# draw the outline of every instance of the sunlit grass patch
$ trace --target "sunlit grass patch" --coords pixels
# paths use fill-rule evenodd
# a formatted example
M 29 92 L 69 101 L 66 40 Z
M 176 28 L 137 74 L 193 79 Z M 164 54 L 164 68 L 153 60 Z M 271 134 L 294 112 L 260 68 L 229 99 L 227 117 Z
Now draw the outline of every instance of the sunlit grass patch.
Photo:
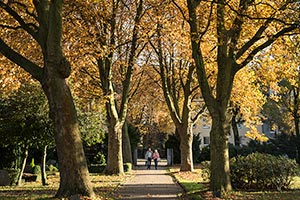
M 207 191 L 207 181 L 203 179 L 201 175 L 202 169 L 196 169 L 192 172 L 181 172 L 180 173 L 179 168 L 172 168 L 168 171 L 170 171 L 172 175 L 176 180 L 183 188 L 185 192 L 184 196 L 186 196 L 191 199 L 197 200 L 202 198 L 198 195 L 200 192 Z
M 0 199 L 3 200 L 57 200 L 53 198 L 57 191 L 59 186 L 59 175 L 58 173 L 54 175 L 48 176 L 48 181 L 49 185 L 45 186 L 42 186 L 41 182 L 26 182 L 21 185 L 23 186 L 0 186 Z M 130 174 L 123 176 L 110 176 L 102 174 L 91 174 L 90 179 L 94 187 L 94 190 L 97 197 L 96 200 L 110 199 L 109 197 L 112 191 L 114 191 L 118 185 L 126 180 L 126 178 L 130 176 Z

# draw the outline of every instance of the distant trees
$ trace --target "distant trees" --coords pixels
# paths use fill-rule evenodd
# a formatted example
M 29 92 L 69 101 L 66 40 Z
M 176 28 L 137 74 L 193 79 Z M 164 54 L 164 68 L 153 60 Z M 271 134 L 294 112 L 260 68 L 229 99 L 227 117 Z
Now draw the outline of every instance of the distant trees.
M 300 63 L 298 58 L 300 54 L 300 48 L 299 35 L 293 35 L 280 39 L 274 44 L 270 50 L 270 57 L 264 62 L 256 63 L 260 67 L 257 74 L 266 94 L 268 98 L 268 102 L 264 109 L 263 113 L 269 121 L 272 130 L 277 134 L 281 132 L 288 135 L 289 139 L 294 141 L 296 148 L 294 149 L 297 162 L 300 161 L 299 153 L 300 151 L 300 68 L 299 70 Z

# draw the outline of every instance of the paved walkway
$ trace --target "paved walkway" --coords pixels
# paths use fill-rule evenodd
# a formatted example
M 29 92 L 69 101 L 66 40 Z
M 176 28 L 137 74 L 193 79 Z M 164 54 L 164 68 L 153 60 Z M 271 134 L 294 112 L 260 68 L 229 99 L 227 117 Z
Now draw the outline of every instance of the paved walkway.
M 115 192 L 115 199 L 122 199 L 145 200 L 151 199 L 162 200 L 176 200 L 180 199 L 177 195 L 183 192 L 181 187 L 173 181 L 172 177 L 168 175 L 166 170 L 167 168 L 162 165 L 166 164 L 161 162 L 157 170 L 154 169 L 154 165 L 150 170 L 147 170 L 143 163 L 139 163 L 140 165 L 134 168 L 132 172 L 133 172 L 134 176 L 118 187 L 118 188 Z

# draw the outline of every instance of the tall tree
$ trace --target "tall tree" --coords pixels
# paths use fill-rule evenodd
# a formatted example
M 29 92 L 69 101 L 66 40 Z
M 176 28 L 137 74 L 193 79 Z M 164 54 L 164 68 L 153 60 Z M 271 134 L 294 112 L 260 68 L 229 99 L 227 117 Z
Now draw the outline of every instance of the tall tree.
M 39 54 L 42 58 L 39 62 L 27 59 L 21 52 L 9 45 L 9 41 L 0 38 L 0 53 L 21 67 L 30 74 L 35 79 L 40 82 L 48 100 L 50 111 L 50 116 L 54 123 L 54 130 L 56 147 L 58 155 L 60 174 L 60 185 L 56 197 L 69 197 L 74 195 L 95 196 L 89 178 L 86 161 L 81 141 L 80 134 L 78 127 L 77 116 L 71 93 L 65 79 L 70 76 L 71 67 L 63 53 L 61 41 L 62 37 L 62 12 L 63 0 L 33 0 L 31 4 L 20 1 L 14 1 L 0 2 L 0 8 L 5 14 L 8 20 L 6 24 L 1 24 L 1 29 L 7 30 L 6 33 L 15 30 L 21 29 L 26 33 L 30 35 L 40 49 Z
M 144 0 L 140 0 L 135 2 L 136 9 L 132 32 L 132 37 L 130 43 L 128 59 L 124 66 L 119 66 L 124 72 L 124 77 L 122 83 L 122 95 L 120 103 L 118 108 L 115 93 L 116 89 L 113 82 L 113 70 L 112 72 L 113 64 L 113 60 L 114 52 L 112 51 L 107 55 L 101 56 L 97 58 L 98 66 L 100 75 L 101 83 L 101 87 L 105 96 L 107 96 L 108 100 L 106 103 L 108 126 L 109 135 L 108 138 L 108 160 L 105 172 L 109 174 L 123 173 L 122 139 L 122 131 L 126 118 L 128 105 L 129 95 L 130 88 L 133 70 L 135 63 L 137 53 L 138 37 L 139 26 L 144 10 L 143 6 Z M 117 15 L 119 4 L 122 4 L 122 2 L 117 0 L 118 1 L 113 1 L 111 16 L 110 27 L 110 34 L 111 34 L 108 38 L 108 43 L 104 42 L 103 45 L 107 45 L 111 47 L 115 47 L 116 43 L 115 37 L 117 25 Z
M 193 58 L 195 63 L 199 83 L 203 97 L 212 118 L 212 128 L 210 133 L 211 143 L 211 177 L 210 188 L 213 192 L 214 196 L 221 196 L 221 191 L 227 191 L 231 190 L 228 148 L 228 137 L 230 129 L 230 121 L 231 117 L 227 111 L 233 85 L 234 77 L 238 71 L 249 64 L 257 54 L 262 52 L 265 48 L 271 45 L 275 40 L 284 35 L 291 32 L 299 27 L 299 6 L 297 1 L 272 1 L 264 0 L 259 2 L 251 0 L 239 0 L 227 1 L 223 0 L 211 1 L 187 0 L 188 18 L 185 11 L 178 3 L 174 1 L 186 18 L 190 26 L 190 34 Z M 203 46 L 209 46 L 205 41 L 211 38 L 211 54 L 216 56 L 215 63 L 217 72 L 216 91 L 213 91 L 211 86 L 208 81 L 206 64 L 203 53 Z
M 176 16 L 174 13 L 162 12 L 167 14 L 166 23 L 162 22 L 162 17 L 157 24 L 156 36 L 157 35 L 156 41 L 150 42 L 157 56 L 158 70 L 161 80 L 161 85 L 166 103 L 168 107 L 173 123 L 174 123 L 180 140 L 181 164 L 180 171 L 194 171 L 192 149 L 193 135 L 192 128 L 194 124 L 204 110 L 204 105 L 193 106 L 192 101 L 195 97 L 199 98 L 199 91 L 194 79 L 195 67 L 190 61 L 191 56 L 187 51 L 189 44 L 183 42 L 186 38 L 181 27 L 176 26 Z M 176 27 L 179 29 L 175 32 L 182 37 L 178 37 L 176 41 L 173 41 L 172 34 L 168 35 L 169 29 L 176 29 Z M 166 10 L 173 10 L 167 6 Z M 179 45 L 179 39 L 182 40 Z
M 130 98 L 132 86 L 132 78 L 135 66 L 137 66 L 136 59 L 143 46 L 142 38 L 139 32 L 141 29 L 141 21 L 145 11 L 143 0 L 129 1 L 111 0 L 113 1 L 100 1 L 94 2 L 87 6 L 83 3 L 79 1 L 76 2 L 77 5 L 83 5 L 83 9 L 77 10 L 78 21 L 86 25 L 86 32 L 88 36 L 83 42 L 85 42 L 84 47 L 89 51 L 84 53 L 93 62 L 91 69 L 83 69 L 94 77 L 95 70 L 91 73 L 97 66 L 96 71 L 99 76 L 95 79 L 100 87 L 105 100 L 106 113 L 108 130 L 108 157 L 105 172 L 108 174 L 123 174 L 122 137 L 122 130 L 126 119 L 128 107 L 128 102 Z

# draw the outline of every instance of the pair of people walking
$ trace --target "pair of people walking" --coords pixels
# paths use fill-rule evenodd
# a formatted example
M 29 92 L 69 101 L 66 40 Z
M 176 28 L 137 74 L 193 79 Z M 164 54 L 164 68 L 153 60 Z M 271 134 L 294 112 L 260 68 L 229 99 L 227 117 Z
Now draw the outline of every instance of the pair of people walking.
M 160 160 L 160 156 L 156 148 L 154 152 L 152 152 L 151 148 L 148 148 L 148 149 L 145 156 L 146 160 L 147 169 L 151 169 L 151 162 L 153 158 L 154 161 L 155 169 L 157 169 L 158 163 L 159 158 Z

